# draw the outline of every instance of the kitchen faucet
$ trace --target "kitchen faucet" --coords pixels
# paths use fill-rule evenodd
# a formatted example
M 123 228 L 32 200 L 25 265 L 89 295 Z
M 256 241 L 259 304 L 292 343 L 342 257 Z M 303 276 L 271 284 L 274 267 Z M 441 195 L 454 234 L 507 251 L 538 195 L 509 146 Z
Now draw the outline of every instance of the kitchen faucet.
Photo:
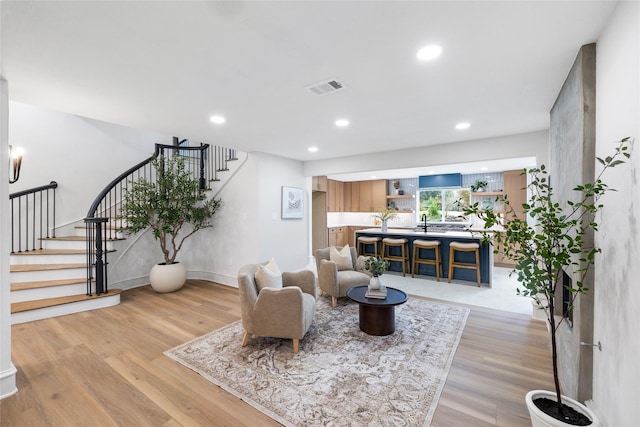
M 424 231 L 426 234 L 427 230 L 427 218 L 426 214 L 422 214 L 421 219 L 422 222 L 423 220 Z

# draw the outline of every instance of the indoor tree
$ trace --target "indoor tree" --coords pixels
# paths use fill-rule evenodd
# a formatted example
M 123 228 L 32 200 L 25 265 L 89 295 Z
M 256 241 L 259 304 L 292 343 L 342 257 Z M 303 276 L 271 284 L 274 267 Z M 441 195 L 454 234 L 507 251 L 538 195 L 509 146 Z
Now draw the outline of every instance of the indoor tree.
M 584 240 L 588 230 L 597 230 L 596 215 L 603 206 L 600 199 L 607 191 L 615 191 L 602 181 L 603 174 L 609 169 L 625 162 L 624 158 L 629 158 L 632 139 L 626 137 L 618 142 L 613 155 L 597 159 L 602 169 L 593 181 L 578 185 L 573 189 L 576 193 L 576 200 L 567 200 L 567 207 L 563 208 L 554 196 L 554 190 L 549 181 L 548 171 L 544 165 L 537 168 L 526 169 L 521 173 L 529 175 L 528 189 L 530 196 L 528 202 L 514 209 L 506 196 L 499 196 L 496 200 L 505 204 L 504 225 L 501 215 L 491 210 L 484 210 L 476 203 L 465 210 L 465 214 L 474 214 L 484 221 L 486 231 L 482 233 L 485 241 L 493 241 L 503 254 L 516 263 L 513 271 L 522 287 L 517 289 L 518 294 L 530 297 L 545 311 L 551 337 L 552 364 L 556 398 L 555 409 L 558 415 L 548 414 L 562 421 L 568 408 L 562 404 L 558 368 L 558 348 L 556 335 L 559 327 L 573 307 L 577 296 L 588 291 L 583 282 L 588 271 L 593 266 L 596 254 L 600 252 L 598 248 L 586 246 Z M 568 304 L 564 307 L 557 307 L 556 295 L 561 295 L 564 287 L 569 293 Z M 576 279 L 572 285 L 563 285 L 563 272 L 573 269 Z M 503 225 L 504 231 L 495 233 L 487 230 L 496 225 Z M 516 211 L 524 213 L 521 217 L 516 216 Z
M 205 193 L 199 189 L 198 179 L 194 177 L 186 170 L 184 157 L 178 155 L 171 156 L 157 156 L 150 160 L 156 176 L 155 182 L 143 176 L 131 183 L 131 188 L 125 192 L 120 214 L 125 223 L 124 232 L 135 233 L 151 227 L 154 238 L 159 241 L 165 264 L 173 264 L 185 240 L 200 230 L 212 226 L 210 221 L 222 204 L 221 199 L 212 198 L 208 200 Z M 185 228 L 188 223 L 190 228 Z

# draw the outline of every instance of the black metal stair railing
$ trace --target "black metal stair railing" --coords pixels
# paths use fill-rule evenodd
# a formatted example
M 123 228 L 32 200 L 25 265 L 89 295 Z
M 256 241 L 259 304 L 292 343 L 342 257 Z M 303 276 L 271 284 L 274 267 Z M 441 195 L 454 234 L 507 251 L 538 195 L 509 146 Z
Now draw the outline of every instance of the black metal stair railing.
M 10 194 L 11 222 L 11 254 L 43 249 L 42 238 L 55 237 L 55 190 L 58 185 L 54 180 L 47 185 L 33 188 Z
M 143 178 L 150 182 L 155 182 L 155 173 L 150 161 L 156 156 L 179 155 L 184 157 L 186 169 L 193 177 L 197 177 L 200 189 L 205 190 L 211 177 L 207 159 L 211 147 L 207 144 L 201 144 L 197 146 L 168 145 L 156 144 L 154 155 L 144 160 L 121 174 L 105 187 L 92 204 L 84 220 L 86 225 L 87 255 L 87 295 L 93 295 L 93 284 L 97 295 L 108 292 L 107 268 L 107 242 L 118 239 L 118 231 L 126 227 L 124 220 L 118 217 L 120 208 L 123 202 L 124 196 L 138 178 Z

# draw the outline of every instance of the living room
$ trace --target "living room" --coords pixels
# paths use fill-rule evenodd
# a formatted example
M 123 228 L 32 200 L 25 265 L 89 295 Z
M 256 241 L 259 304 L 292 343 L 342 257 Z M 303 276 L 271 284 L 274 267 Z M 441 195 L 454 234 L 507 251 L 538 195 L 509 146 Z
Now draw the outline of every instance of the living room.
M 548 163 L 548 130 L 540 129 L 527 132 L 502 132 L 457 142 L 397 148 L 387 141 L 376 147 L 335 158 L 295 160 L 287 155 L 287 149 L 305 151 L 307 146 L 276 147 L 271 153 L 253 151 L 241 178 L 228 186 L 222 196 L 226 206 L 215 228 L 195 239 L 184 255 L 193 261 L 193 275 L 233 286 L 238 268 L 245 263 L 265 260 L 275 256 L 285 271 L 309 264 L 310 258 L 310 227 L 307 221 L 279 221 L 281 185 L 310 189 L 310 176 L 414 166 L 418 163 L 446 164 L 492 158 L 496 153 L 508 157 L 535 156 L 542 163 Z M 107 105 L 107 99 L 88 104 L 84 109 L 71 105 L 70 100 L 86 90 L 96 97 L 95 89 L 78 84 L 65 94 L 55 94 L 54 87 L 33 84 L 33 91 L 48 92 L 49 102 L 29 101 L 32 96 L 16 75 L 8 72 L 19 48 L 9 49 L 15 41 L 6 35 L 5 23 L 10 23 L 12 9 L 3 3 L 3 52 L 15 52 L 3 62 L 3 148 L 17 139 L 27 147 L 21 180 L 15 185 L 2 184 L 2 197 L 6 200 L 9 193 L 56 179 L 65 187 L 61 199 L 74 205 L 64 216 L 70 221 L 81 217 L 93 198 L 111 177 L 150 153 L 154 142 L 162 142 L 173 133 L 189 132 L 178 127 L 157 129 L 144 119 L 123 118 L 118 111 L 122 101 L 114 100 L 111 114 L 97 105 Z M 609 425 L 629 425 L 632 420 L 640 419 L 635 404 L 640 373 L 634 361 L 638 354 L 638 339 L 632 328 L 639 321 L 635 307 L 640 299 L 636 280 L 637 231 L 626 217 L 637 218 L 637 209 L 629 195 L 637 193 L 637 185 L 628 175 L 612 177 L 612 184 L 620 194 L 612 197 L 616 210 L 605 210 L 603 223 L 596 239 L 603 252 L 600 268 L 596 268 L 596 284 L 606 292 L 596 291 L 596 337 L 602 341 L 604 351 L 595 353 L 593 401 Z M 597 125 L 596 152 L 607 154 L 613 141 L 627 135 L 638 135 L 638 6 L 636 2 L 618 2 L 597 37 L 598 47 Z M 9 280 L 6 268 L 9 250 L 3 245 L 2 282 L 0 372 L 11 373 L 11 332 L 6 294 Z M 563 75 L 555 78 L 561 83 L 580 47 L 576 44 L 566 55 L 568 63 Z M 144 273 L 123 272 L 122 280 L 143 279 Z M 156 254 L 150 253 L 140 262 L 143 269 L 155 262 Z M 213 138 L 226 136 L 224 128 L 215 128 Z M 139 108 L 141 116 L 153 115 L 148 109 Z M 638 154 L 634 153 L 632 167 L 638 166 Z M 625 247 L 626 256 L 620 255 L 620 247 Z M 110 160 L 95 163 L 90 158 Z M 259 134 L 249 137 L 260 141 Z M 203 246 L 209 247 L 209 251 L 198 250 Z M 129 126 L 127 133 L 119 125 Z M 80 188 L 69 183 L 83 183 Z M 78 58 L 76 67 L 84 63 Z M 335 145 L 346 144 L 339 139 Z M 126 65 L 120 72 L 127 74 Z M 271 35 L 277 40 L 277 31 Z

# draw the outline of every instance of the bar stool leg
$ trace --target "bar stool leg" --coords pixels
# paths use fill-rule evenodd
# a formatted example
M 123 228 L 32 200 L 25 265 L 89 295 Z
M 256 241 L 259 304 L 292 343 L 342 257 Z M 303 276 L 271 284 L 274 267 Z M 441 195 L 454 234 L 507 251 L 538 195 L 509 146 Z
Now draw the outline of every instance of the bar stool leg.
M 408 260 L 408 257 L 406 257 L 405 252 L 405 250 L 406 244 L 403 244 L 401 248 L 402 261 L 402 265 L 403 277 L 405 277 L 405 268 L 406 260 Z
M 449 261 L 448 274 L 448 283 L 451 283 L 451 281 L 453 273 L 454 253 L 454 248 L 450 247 Z
M 480 269 L 480 262 L 479 249 L 475 249 L 476 264 L 477 284 L 478 288 L 479 287 L 481 286 Z
M 415 278 L 416 264 L 416 254 L 419 250 L 420 249 L 414 246 L 413 250 L 412 261 L 412 278 Z

